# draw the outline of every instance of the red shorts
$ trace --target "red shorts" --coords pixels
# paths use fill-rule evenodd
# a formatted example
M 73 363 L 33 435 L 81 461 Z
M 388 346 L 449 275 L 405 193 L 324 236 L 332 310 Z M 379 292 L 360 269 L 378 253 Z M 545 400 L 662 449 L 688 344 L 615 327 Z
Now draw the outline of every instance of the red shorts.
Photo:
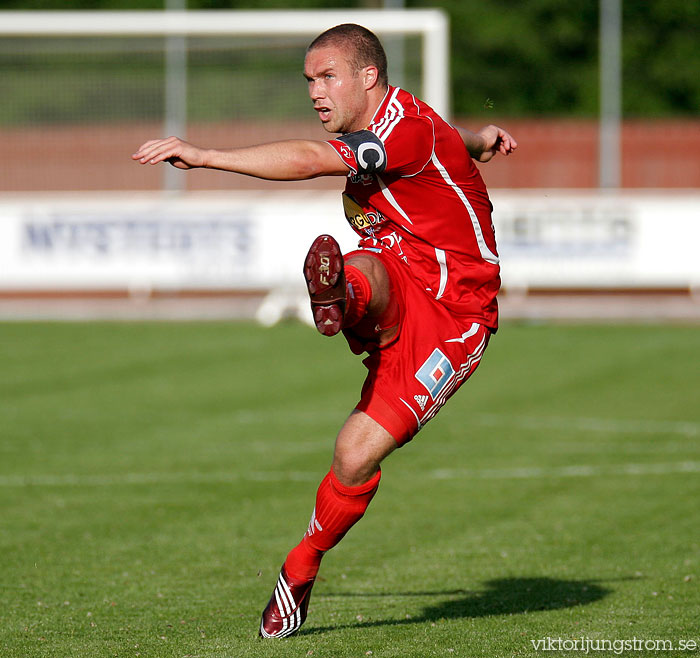
M 345 254 L 345 260 L 359 254 L 370 255 L 379 259 L 386 268 L 392 283 L 392 293 L 398 301 L 400 312 L 399 334 L 391 343 L 378 349 L 376 344 L 359 338 L 349 329 L 343 331 L 354 352 L 359 352 L 358 345 L 367 350 L 370 354 L 363 362 L 369 371 L 362 390 L 361 399 L 356 408 L 370 416 L 390 433 L 400 446 L 409 441 L 438 411 L 446 401 L 477 368 L 490 337 L 490 330 L 477 322 L 455 316 L 433 298 L 413 276 L 409 269 L 392 254 L 385 251 L 366 249 Z

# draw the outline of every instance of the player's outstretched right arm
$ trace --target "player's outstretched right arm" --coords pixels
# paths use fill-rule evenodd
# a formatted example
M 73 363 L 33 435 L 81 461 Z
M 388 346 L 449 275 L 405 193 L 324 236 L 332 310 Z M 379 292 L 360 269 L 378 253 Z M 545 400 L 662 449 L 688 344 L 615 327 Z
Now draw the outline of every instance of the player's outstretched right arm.
M 186 142 L 176 137 L 146 141 L 131 157 L 142 164 L 154 165 L 163 162 L 167 162 L 180 169 L 202 168 L 212 168 L 272 180 L 300 180 L 329 175 L 347 175 L 349 170 L 331 146 L 325 142 L 310 140 L 290 140 L 232 149 L 205 149 Z

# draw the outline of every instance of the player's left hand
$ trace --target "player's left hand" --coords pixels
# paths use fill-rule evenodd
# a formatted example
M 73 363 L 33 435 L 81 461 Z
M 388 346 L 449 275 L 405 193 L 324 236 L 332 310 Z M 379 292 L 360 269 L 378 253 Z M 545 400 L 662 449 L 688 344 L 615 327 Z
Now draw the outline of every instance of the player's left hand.
M 494 125 L 487 125 L 476 133 L 481 136 L 484 141 L 484 148 L 478 159 L 479 162 L 488 162 L 491 158 L 498 153 L 507 156 L 516 149 L 518 145 L 515 139 L 506 130 Z

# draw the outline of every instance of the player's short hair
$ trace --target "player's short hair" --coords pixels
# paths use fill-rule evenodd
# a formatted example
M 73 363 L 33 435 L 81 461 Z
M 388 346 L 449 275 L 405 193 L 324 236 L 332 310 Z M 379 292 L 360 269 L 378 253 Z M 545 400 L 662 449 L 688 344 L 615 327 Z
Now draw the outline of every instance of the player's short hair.
M 365 27 L 356 24 L 346 23 L 330 28 L 315 38 L 307 48 L 307 53 L 316 48 L 332 46 L 350 48 L 353 54 L 350 58 L 350 62 L 356 72 L 367 66 L 375 66 L 378 71 L 378 82 L 385 88 L 388 84 L 387 60 L 385 51 L 377 36 Z

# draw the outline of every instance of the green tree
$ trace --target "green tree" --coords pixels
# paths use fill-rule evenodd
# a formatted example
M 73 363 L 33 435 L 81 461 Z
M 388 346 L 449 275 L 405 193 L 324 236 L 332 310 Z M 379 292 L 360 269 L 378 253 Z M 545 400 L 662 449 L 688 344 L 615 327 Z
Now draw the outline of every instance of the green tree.
M 454 112 L 459 115 L 562 116 L 596 116 L 598 111 L 598 0 L 527 0 L 406 0 L 407 8 L 438 7 L 447 11 L 451 22 L 451 74 Z M 700 105 L 700 3 L 696 0 L 623 0 L 623 110 L 626 117 L 698 116 Z M 187 0 L 188 9 L 237 9 L 314 8 L 319 9 L 380 6 L 379 0 Z M 0 9 L 160 9 L 166 0 L 0 0 Z
M 623 15 L 624 33 L 623 64 L 624 86 L 623 102 L 625 115 L 632 117 L 700 115 L 700 2 L 693 0 L 650 0 L 646 2 L 625 2 Z
M 451 18 L 451 72 L 454 110 L 456 114 L 471 115 L 492 112 L 502 115 L 595 115 L 597 100 L 597 53 L 596 48 L 597 6 L 589 0 L 571 0 L 565 4 L 557 0 L 531 0 L 527 3 L 505 0 L 486 2 L 465 2 L 457 0 L 436 3 L 446 8 Z

